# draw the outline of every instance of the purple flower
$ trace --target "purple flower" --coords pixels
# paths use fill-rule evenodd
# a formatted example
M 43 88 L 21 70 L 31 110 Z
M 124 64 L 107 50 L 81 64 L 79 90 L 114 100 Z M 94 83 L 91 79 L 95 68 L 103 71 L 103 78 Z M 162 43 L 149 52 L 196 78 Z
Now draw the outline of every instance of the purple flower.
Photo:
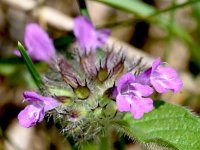
M 86 53 L 88 53 L 92 51 L 95 51 L 96 48 L 99 48 L 103 46 L 106 42 L 108 38 L 108 37 L 111 33 L 111 31 L 109 29 L 105 29 L 97 30 L 95 28 L 92 24 L 90 20 L 86 17 L 82 16 L 78 16 L 80 17 L 75 18 L 74 27 L 74 33 L 80 45 L 80 47 L 86 50 Z
M 134 74 L 128 73 L 120 77 L 117 84 L 117 95 L 116 100 L 119 111 L 124 112 L 124 111 L 126 112 L 130 111 L 134 117 L 136 119 L 140 119 L 144 114 L 153 110 L 153 100 L 150 98 L 145 98 L 153 93 L 153 89 L 147 85 L 143 85 L 137 82 L 136 82 Z
M 38 24 L 34 23 L 31 23 L 26 25 L 24 39 L 25 45 L 27 48 L 27 53 L 31 58 L 34 61 L 44 61 L 48 63 L 50 63 L 54 58 L 56 54 L 54 45 L 53 44 L 52 40 L 48 35 Z M 14 53 L 19 56 L 21 56 L 20 55 L 19 51 L 15 51 Z
M 168 89 L 173 91 L 174 93 L 179 92 L 183 85 L 182 81 L 179 78 L 177 72 L 173 69 L 169 67 L 162 66 L 163 62 L 161 62 L 160 58 L 158 58 L 153 62 L 152 67 L 151 67 L 142 73 L 137 77 L 138 82 L 142 83 L 143 84 L 152 85 L 155 89 L 157 92 L 161 93 L 165 93 Z
M 53 109 L 59 105 L 59 102 L 56 100 L 50 97 L 47 97 L 39 95 L 35 92 L 29 92 L 27 91 L 23 93 L 24 99 L 25 97 L 24 101 L 27 101 L 31 103 L 24 108 L 18 115 L 19 124 L 23 127 L 28 128 L 35 125 L 37 121 L 38 122 L 41 122 L 44 118 L 46 110 L 47 111 Z

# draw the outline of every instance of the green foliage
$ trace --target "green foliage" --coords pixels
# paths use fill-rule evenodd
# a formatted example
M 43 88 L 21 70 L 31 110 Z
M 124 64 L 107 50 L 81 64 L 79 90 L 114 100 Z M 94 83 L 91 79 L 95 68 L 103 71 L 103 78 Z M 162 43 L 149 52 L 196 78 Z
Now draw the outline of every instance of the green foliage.
M 183 41 L 188 47 L 188 49 L 189 49 L 194 61 L 200 66 L 200 55 L 199 46 L 185 29 L 178 24 L 174 22 L 172 27 L 170 21 L 166 16 L 163 16 L 163 13 L 167 12 L 190 5 L 194 3 L 200 2 L 199 0 L 191 0 L 181 4 L 175 5 L 171 7 L 167 8 L 163 10 L 158 10 L 155 8 L 141 1 L 137 0 L 96 0 L 98 1 L 127 12 L 136 15 L 137 19 L 139 18 L 140 19 L 148 21 L 150 23 L 156 24 L 157 25 L 171 32 L 176 37 L 177 37 Z M 129 24 L 134 22 L 133 18 L 132 20 L 127 20 L 127 24 L 128 22 Z M 121 22 L 122 24 L 124 23 L 122 22 Z
M 170 11 L 176 9 L 181 8 L 185 6 L 190 5 L 193 3 L 199 2 L 199 0 L 191 0 L 184 3 L 173 6 L 162 10 L 156 10 L 154 7 L 147 4 L 141 1 L 137 0 L 122 0 L 124 1 L 118 0 L 95 0 L 101 2 L 116 8 L 126 11 L 130 13 L 132 13 L 138 16 L 146 18 L 146 17 L 155 16 L 162 13 Z
M 30 58 L 27 54 L 23 46 L 19 41 L 18 44 L 18 48 L 20 52 L 22 57 L 23 57 L 28 69 L 31 74 L 31 75 L 33 78 L 38 88 L 42 93 L 43 90 L 43 83 L 41 78 L 40 75 L 35 68 L 33 63 Z
M 122 0 L 124 1 L 120 0 L 96 0 L 98 1 L 106 4 L 111 6 L 128 12 L 131 13 L 135 14 L 142 17 L 146 17 L 155 12 L 155 9 L 149 5 L 137 0 Z
M 187 150 L 200 150 L 200 119 L 188 110 L 182 107 L 160 101 L 155 101 L 155 109 L 151 112 L 144 115 L 141 119 L 137 120 L 133 119 L 132 115 L 128 112 L 124 117 L 125 122 L 120 121 L 114 123 L 117 127 L 121 131 L 133 138 L 136 138 L 139 142 L 144 143 L 154 143 L 174 149 Z

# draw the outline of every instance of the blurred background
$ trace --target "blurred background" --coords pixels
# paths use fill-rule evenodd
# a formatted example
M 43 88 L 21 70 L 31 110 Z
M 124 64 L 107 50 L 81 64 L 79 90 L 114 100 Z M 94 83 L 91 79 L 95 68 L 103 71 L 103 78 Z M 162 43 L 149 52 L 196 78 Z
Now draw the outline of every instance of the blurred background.
M 112 35 L 108 41 L 108 45 L 114 45 L 116 49 L 122 47 L 126 54 L 131 57 L 144 57 L 143 60 L 149 66 L 155 58 L 159 56 L 171 66 L 179 72 L 180 76 L 184 83 L 184 87 L 180 93 L 176 94 L 169 92 L 160 96 L 159 98 L 173 103 L 185 106 L 198 114 L 200 113 L 200 19 L 200 2 L 197 0 L 130 0 L 136 5 L 128 6 L 123 5 L 119 6 L 109 3 L 105 4 L 95 0 L 87 0 L 87 5 L 92 21 L 97 28 L 107 27 L 112 29 Z M 18 125 L 17 116 L 19 112 L 24 108 L 22 93 L 25 90 L 31 90 L 36 89 L 33 81 L 22 60 L 13 54 L 13 50 L 17 48 L 17 41 L 23 42 L 24 28 L 27 23 L 34 22 L 38 23 L 49 33 L 50 37 L 54 39 L 54 43 L 57 49 L 62 51 L 67 51 L 70 42 L 74 42 L 71 37 L 73 28 L 73 18 L 80 15 L 79 7 L 76 0 L 0 0 L 0 150 L 63 150 L 70 149 L 69 143 L 65 140 L 56 128 L 50 124 L 46 125 L 44 121 L 36 126 L 28 129 L 24 129 Z M 126 150 L 136 150 L 142 149 L 140 145 L 126 140 Z M 41 63 L 35 63 L 37 69 L 42 73 L 45 69 L 45 64 Z M 117 139 L 113 149 L 118 149 Z

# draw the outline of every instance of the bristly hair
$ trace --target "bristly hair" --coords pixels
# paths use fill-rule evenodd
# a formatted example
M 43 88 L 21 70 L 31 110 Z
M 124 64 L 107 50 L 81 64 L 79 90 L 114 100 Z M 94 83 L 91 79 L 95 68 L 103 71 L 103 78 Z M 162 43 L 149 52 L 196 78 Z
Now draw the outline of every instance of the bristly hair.
M 142 59 L 128 58 L 125 54 L 122 48 L 116 51 L 114 46 L 110 47 L 112 48 L 107 47 L 102 50 L 97 50 L 96 52 L 86 53 L 81 49 L 75 49 L 74 56 L 75 60 L 67 60 L 62 57 L 58 58 L 57 63 L 54 68 L 57 68 L 57 71 L 54 70 L 50 73 L 45 76 L 47 87 L 60 89 L 64 91 L 65 89 L 71 93 L 66 95 L 66 92 L 61 92 L 57 95 L 56 92 L 51 93 L 51 96 L 57 99 L 64 104 L 56 109 L 56 111 L 50 111 L 47 116 L 53 116 L 55 122 L 59 127 L 63 134 L 67 137 L 72 137 L 79 145 L 82 141 L 86 141 L 94 139 L 102 132 L 111 121 L 122 118 L 122 113 L 118 112 L 114 101 L 113 93 L 115 86 L 115 84 L 120 76 L 128 72 L 133 72 L 137 74 L 141 71 L 144 66 L 145 65 L 141 65 Z M 56 78 L 52 78 L 52 73 L 53 75 Z M 107 114 L 112 114 L 111 116 Z

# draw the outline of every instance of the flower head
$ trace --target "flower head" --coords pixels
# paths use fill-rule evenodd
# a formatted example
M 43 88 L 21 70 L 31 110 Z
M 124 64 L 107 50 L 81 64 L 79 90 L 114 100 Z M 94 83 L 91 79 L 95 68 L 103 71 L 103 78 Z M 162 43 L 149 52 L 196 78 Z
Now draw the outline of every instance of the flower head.
M 182 81 L 180 80 L 176 71 L 170 67 L 166 67 L 162 65 L 164 63 L 162 62 L 161 62 L 160 58 L 158 58 L 153 62 L 152 67 L 151 67 L 142 73 L 137 77 L 137 80 L 141 83 L 151 85 L 155 88 L 156 91 L 160 93 L 164 93 L 168 90 L 172 90 L 174 93 L 179 92 L 183 85 Z
M 56 100 L 50 97 L 47 97 L 39 95 L 35 92 L 29 92 L 27 91 L 23 93 L 25 99 L 23 100 L 31 103 L 25 107 L 25 109 L 20 112 L 18 116 L 19 124 L 24 127 L 27 128 L 28 128 L 35 125 L 37 123 L 35 122 L 40 122 L 44 119 L 45 113 L 45 112 L 54 108 L 58 106 L 59 104 L 60 103 Z
M 106 29 L 96 30 L 95 28 L 92 24 L 90 20 L 86 17 L 82 16 L 78 16 L 80 17 L 75 18 L 74 27 L 74 33 L 80 45 L 80 47 L 86 50 L 86 53 L 90 53 L 88 52 L 93 51 L 97 48 L 99 48 L 103 46 L 106 42 L 108 38 L 108 37 L 111 33 L 112 32 L 108 29 Z
M 44 61 L 48 63 L 49 63 L 54 59 L 55 55 L 55 48 L 52 41 L 48 35 L 38 24 L 34 23 L 29 23 L 31 24 L 27 24 L 25 30 L 24 41 L 27 48 L 27 53 L 31 58 L 32 60 L 37 61 Z M 20 55 L 19 51 L 15 51 L 16 56 L 17 55 Z
M 117 91 L 118 93 L 116 98 L 118 110 L 122 112 L 125 111 L 130 111 L 134 117 L 136 119 L 140 119 L 144 114 L 145 113 L 150 112 L 153 108 L 153 102 L 151 98 L 145 98 L 145 97 L 150 95 L 153 93 L 153 89 L 147 85 L 143 85 L 137 82 L 134 75 L 130 73 L 127 73 L 120 77 L 117 84 Z

